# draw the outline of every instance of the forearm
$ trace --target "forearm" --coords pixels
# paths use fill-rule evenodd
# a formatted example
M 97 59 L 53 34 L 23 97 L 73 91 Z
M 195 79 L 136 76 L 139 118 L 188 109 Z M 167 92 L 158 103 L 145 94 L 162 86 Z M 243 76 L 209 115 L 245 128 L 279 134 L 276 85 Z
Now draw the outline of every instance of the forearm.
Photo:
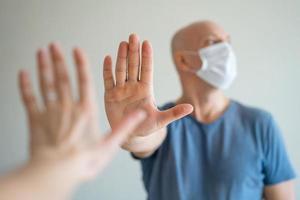
M 77 182 L 71 173 L 71 171 L 66 169 L 66 163 L 56 163 L 52 162 L 50 163 L 31 163 L 15 171 L 4 177 L 0 181 L 0 195 L 1 199 L 6 200 L 20 200 L 18 199 L 26 200 L 28 199 L 33 200 L 45 199 L 44 200 L 50 199 L 53 200 L 59 200 L 68 199 L 75 188 L 77 184 Z
M 158 149 L 165 139 L 166 137 L 167 131 L 166 127 L 163 128 L 149 135 L 145 136 L 135 136 L 131 138 L 129 138 L 127 142 L 122 146 L 125 150 L 129 151 L 135 155 L 136 157 L 143 158 L 149 157 L 151 155 Z
M 267 200 L 294 200 L 296 199 L 295 194 L 295 182 L 294 180 L 290 180 L 281 183 L 270 186 L 266 186 L 264 189 L 264 198 Z

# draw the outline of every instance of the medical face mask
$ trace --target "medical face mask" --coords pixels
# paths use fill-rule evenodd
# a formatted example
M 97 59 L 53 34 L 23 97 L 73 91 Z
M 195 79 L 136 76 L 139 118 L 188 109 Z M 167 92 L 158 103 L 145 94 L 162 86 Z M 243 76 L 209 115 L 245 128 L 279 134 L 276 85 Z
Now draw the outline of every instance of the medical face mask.
M 231 45 L 226 42 L 222 42 L 199 50 L 199 55 L 202 61 L 201 69 L 196 73 L 202 79 L 213 86 L 220 89 L 227 89 L 231 84 L 234 80 L 237 74 L 236 63 L 236 58 Z

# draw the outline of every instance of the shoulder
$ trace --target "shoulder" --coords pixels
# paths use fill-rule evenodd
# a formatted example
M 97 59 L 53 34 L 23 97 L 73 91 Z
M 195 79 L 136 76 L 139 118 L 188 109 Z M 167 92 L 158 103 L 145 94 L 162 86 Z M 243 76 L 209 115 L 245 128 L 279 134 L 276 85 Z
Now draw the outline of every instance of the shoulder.
M 256 139 L 261 141 L 265 145 L 271 141 L 278 140 L 276 141 L 282 140 L 281 135 L 282 135 L 281 130 L 278 124 L 270 112 L 263 109 L 251 106 L 245 105 L 241 103 L 236 102 L 237 111 L 239 114 L 240 121 L 242 125 L 246 128 L 250 129 L 253 134 L 254 134 Z
M 237 113 L 240 115 L 241 119 L 249 121 L 255 123 L 262 123 L 267 124 L 271 122 L 269 121 L 273 121 L 273 117 L 271 113 L 270 112 L 260 108 L 252 106 L 246 105 L 242 103 L 235 101 L 234 100 L 234 105 L 235 103 Z

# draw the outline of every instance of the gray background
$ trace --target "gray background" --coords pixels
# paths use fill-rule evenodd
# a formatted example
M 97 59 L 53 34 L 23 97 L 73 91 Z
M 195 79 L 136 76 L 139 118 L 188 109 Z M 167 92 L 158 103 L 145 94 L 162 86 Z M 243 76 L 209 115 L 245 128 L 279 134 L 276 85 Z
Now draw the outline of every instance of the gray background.
M 71 66 L 70 51 L 74 45 L 80 46 L 86 50 L 92 63 L 94 79 L 97 85 L 101 116 L 101 126 L 103 130 L 109 129 L 103 108 L 103 87 L 101 77 L 101 65 L 104 55 L 113 54 L 114 59 L 119 41 L 126 40 L 128 35 L 132 32 L 138 33 L 142 39 L 147 39 L 151 41 L 154 48 L 155 62 L 155 81 L 154 86 L 157 103 L 160 104 L 173 99 L 180 95 L 180 85 L 170 57 L 170 39 L 173 33 L 182 26 L 199 19 L 212 19 L 220 23 L 231 34 L 234 47 L 238 57 L 239 76 L 231 89 L 227 91 L 228 95 L 245 103 L 264 108 L 273 113 L 282 128 L 289 153 L 298 173 L 300 169 L 299 145 L 300 141 L 299 125 L 300 121 L 300 94 L 299 90 L 300 82 L 300 45 L 300 0 L 291 0 L 211 1 L 205 0 L 171 0 L 167 1 L 159 0 L 126 0 L 61 1 L 54 0 L 48 1 L 28 0 L 24 1 L 8 0 L 0 0 L 0 7 L 0 131 L 1 135 L 0 144 L 0 172 L 5 172 L 25 161 L 27 157 L 27 132 L 24 111 L 20 102 L 16 81 L 17 71 L 21 68 L 26 68 L 35 75 L 35 50 L 39 47 L 43 47 L 50 41 L 60 41 L 68 53 L 68 60 Z M 131 159 L 126 152 L 121 152 L 113 162 L 97 180 L 83 185 L 75 194 L 74 199 L 80 200 L 87 199 L 145 199 L 145 194 L 141 179 L 141 173 L 139 164 Z M 300 200 L 300 181 L 297 185 L 298 196 Z

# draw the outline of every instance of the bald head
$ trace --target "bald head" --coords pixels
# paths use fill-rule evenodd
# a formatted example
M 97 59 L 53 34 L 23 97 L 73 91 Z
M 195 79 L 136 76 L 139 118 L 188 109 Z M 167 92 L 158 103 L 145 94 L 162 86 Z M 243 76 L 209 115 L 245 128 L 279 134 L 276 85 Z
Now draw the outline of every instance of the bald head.
M 219 42 L 228 41 L 229 39 L 229 35 L 225 32 L 223 28 L 214 22 L 212 21 L 199 21 L 191 24 L 177 31 L 173 37 L 171 45 L 173 55 L 176 51 L 186 50 L 191 51 L 195 51 L 199 50 L 199 49 Z

